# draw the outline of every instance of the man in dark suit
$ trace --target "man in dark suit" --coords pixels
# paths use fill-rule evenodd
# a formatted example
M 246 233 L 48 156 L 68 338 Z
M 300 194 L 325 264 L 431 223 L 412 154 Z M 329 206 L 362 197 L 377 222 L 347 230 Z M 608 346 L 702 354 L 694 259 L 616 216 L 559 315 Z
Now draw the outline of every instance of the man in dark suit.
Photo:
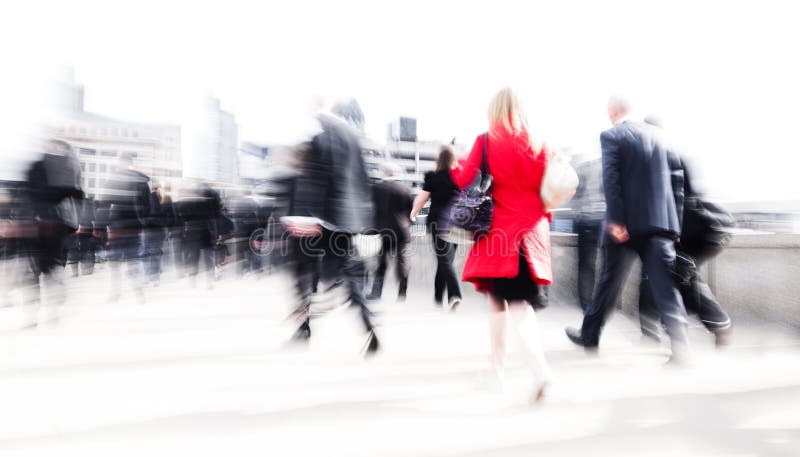
M 294 314 L 300 321 L 300 325 L 293 337 L 293 341 L 307 341 L 311 336 L 310 321 L 311 296 L 318 275 L 321 280 L 344 285 L 351 305 L 358 308 L 367 333 L 366 353 L 371 354 L 378 350 L 379 345 L 363 291 L 365 267 L 353 244 L 353 236 L 373 227 L 373 205 L 369 183 L 358 134 L 354 127 L 360 125 L 356 118 L 364 119 L 359 112 L 353 111 L 353 103 L 334 107 L 333 113 L 321 113 L 317 116 L 323 131 L 315 136 L 303 155 L 301 171 L 294 184 L 290 215 L 317 218 L 319 226 L 297 225 L 288 220 L 285 224 L 288 232 L 295 236 L 296 263 L 295 267 L 296 285 L 300 301 Z
M 69 241 L 79 226 L 79 217 L 78 208 L 84 195 L 81 186 L 81 171 L 79 162 L 71 146 L 64 141 L 53 139 L 45 143 L 45 152 L 27 171 L 27 184 L 24 191 L 19 193 L 17 202 L 18 220 L 30 228 L 22 238 L 21 251 L 28 253 L 30 261 L 29 273 L 25 283 L 31 287 L 31 294 L 25 294 L 25 301 L 30 304 L 41 303 L 43 297 L 40 279 L 46 284 L 45 290 L 49 290 L 47 295 L 52 298 L 54 321 L 58 319 L 58 307 L 65 302 L 65 289 L 62 275 L 67 259 Z M 33 328 L 38 324 L 36 317 L 36 308 L 29 306 L 26 327 Z
M 142 255 L 141 233 L 152 210 L 150 184 L 150 177 L 134 169 L 133 154 L 126 154 L 121 157 L 119 166 L 106 183 L 110 193 L 105 197 L 109 206 L 107 230 L 112 290 L 110 301 L 115 302 L 120 298 L 122 286 L 122 266 L 126 265 L 131 284 L 140 303 L 144 302 L 144 294 L 140 262 Z
M 378 265 L 368 299 L 377 300 L 381 299 L 384 280 L 388 265 L 388 257 L 393 254 L 397 260 L 396 264 L 397 276 L 399 283 L 398 300 L 405 300 L 407 290 L 409 270 L 409 264 L 407 248 L 410 241 L 411 222 L 409 218 L 413 204 L 414 198 L 409 187 L 398 181 L 399 174 L 402 173 L 402 167 L 385 164 L 382 168 L 383 180 L 373 187 L 373 199 L 375 207 L 375 224 L 381 239 L 381 249 L 379 253 Z
M 613 96 L 608 103 L 609 118 L 614 126 L 601 134 L 603 173 L 603 185 L 606 202 L 606 235 L 603 240 L 603 264 L 593 303 L 586 309 L 581 329 L 566 328 L 567 337 L 576 344 L 592 349 L 598 346 L 601 330 L 619 295 L 636 254 L 641 258 L 644 271 L 650 280 L 653 298 L 671 341 L 673 362 L 685 362 L 689 355 L 686 314 L 682 300 L 675 286 L 671 272 L 675 264 L 675 240 L 680 237 L 684 191 L 682 166 L 679 159 L 662 138 L 659 131 L 652 126 L 627 119 L 631 108 L 625 99 Z

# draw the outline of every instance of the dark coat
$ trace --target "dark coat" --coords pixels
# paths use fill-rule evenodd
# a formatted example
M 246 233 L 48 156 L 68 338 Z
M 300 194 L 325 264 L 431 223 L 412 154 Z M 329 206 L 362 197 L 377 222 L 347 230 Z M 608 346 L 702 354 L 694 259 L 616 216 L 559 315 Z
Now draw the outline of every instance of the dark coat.
M 408 241 L 410 234 L 411 222 L 409 218 L 414 198 L 409 188 L 398 181 L 387 180 L 378 183 L 372 188 L 375 211 L 375 227 L 379 232 L 392 234 L 396 240 Z
M 315 217 L 323 221 L 323 225 L 327 230 L 356 234 L 371 228 L 373 220 L 373 207 L 370 187 L 357 132 L 343 121 L 332 117 L 321 117 L 323 131 L 313 138 L 303 159 L 301 175 L 295 180 L 290 215 Z
M 64 155 L 44 154 L 41 159 L 33 163 L 27 174 L 28 189 L 30 193 L 30 208 L 39 222 L 57 224 L 76 229 L 79 224 L 79 206 L 83 197 L 81 186 L 81 172 L 78 160 L 72 152 Z
M 109 182 L 109 187 L 113 187 L 115 194 L 110 203 L 108 228 L 109 232 L 117 232 L 124 236 L 134 236 L 138 231 L 147 226 L 152 210 L 151 192 L 149 185 L 150 180 L 148 176 L 140 172 L 132 170 L 120 170 L 114 176 L 113 181 Z
M 634 121 L 623 121 L 601 134 L 603 173 L 603 187 L 607 206 L 606 213 L 607 221 L 624 225 L 631 236 L 644 236 L 658 234 L 680 235 L 681 231 L 684 194 L 683 171 L 680 159 L 664 140 L 658 128 Z

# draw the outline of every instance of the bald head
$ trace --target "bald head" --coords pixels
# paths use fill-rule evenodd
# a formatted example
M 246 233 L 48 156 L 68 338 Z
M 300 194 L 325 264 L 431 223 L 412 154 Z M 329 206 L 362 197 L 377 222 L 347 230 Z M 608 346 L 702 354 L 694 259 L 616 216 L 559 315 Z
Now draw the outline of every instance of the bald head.
M 609 98 L 607 108 L 610 121 L 615 124 L 621 119 L 630 113 L 631 109 L 629 100 L 621 96 L 613 96 Z

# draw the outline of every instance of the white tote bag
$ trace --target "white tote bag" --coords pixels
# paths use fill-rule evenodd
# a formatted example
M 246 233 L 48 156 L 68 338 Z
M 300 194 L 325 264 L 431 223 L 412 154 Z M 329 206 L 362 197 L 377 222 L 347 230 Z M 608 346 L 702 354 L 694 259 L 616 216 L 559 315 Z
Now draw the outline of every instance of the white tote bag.
M 579 183 L 578 175 L 568 162 L 566 156 L 556 153 L 548 160 L 540 191 L 540 195 L 547 210 L 551 210 L 559 207 L 571 199 L 575 193 Z

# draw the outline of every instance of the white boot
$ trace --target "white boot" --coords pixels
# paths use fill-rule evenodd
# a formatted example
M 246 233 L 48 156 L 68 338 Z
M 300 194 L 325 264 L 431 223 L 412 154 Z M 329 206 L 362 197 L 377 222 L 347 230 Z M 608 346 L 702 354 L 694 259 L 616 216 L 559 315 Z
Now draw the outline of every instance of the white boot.
M 502 390 L 504 386 L 505 380 L 504 372 L 506 349 L 506 341 L 507 313 L 490 310 L 488 316 L 490 343 L 490 364 L 491 368 L 490 375 L 492 377 L 491 382 L 497 390 Z
M 531 370 L 534 380 L 534 385 L 530 400 L 533 403 L 541 400 L 545 389 L 552 379 L 552 373 L 544 355 L 540 332 L 534 311 L 526 302 L 513 302 L 508 305 L 520 344 L 522 357 L 525 364 Z

